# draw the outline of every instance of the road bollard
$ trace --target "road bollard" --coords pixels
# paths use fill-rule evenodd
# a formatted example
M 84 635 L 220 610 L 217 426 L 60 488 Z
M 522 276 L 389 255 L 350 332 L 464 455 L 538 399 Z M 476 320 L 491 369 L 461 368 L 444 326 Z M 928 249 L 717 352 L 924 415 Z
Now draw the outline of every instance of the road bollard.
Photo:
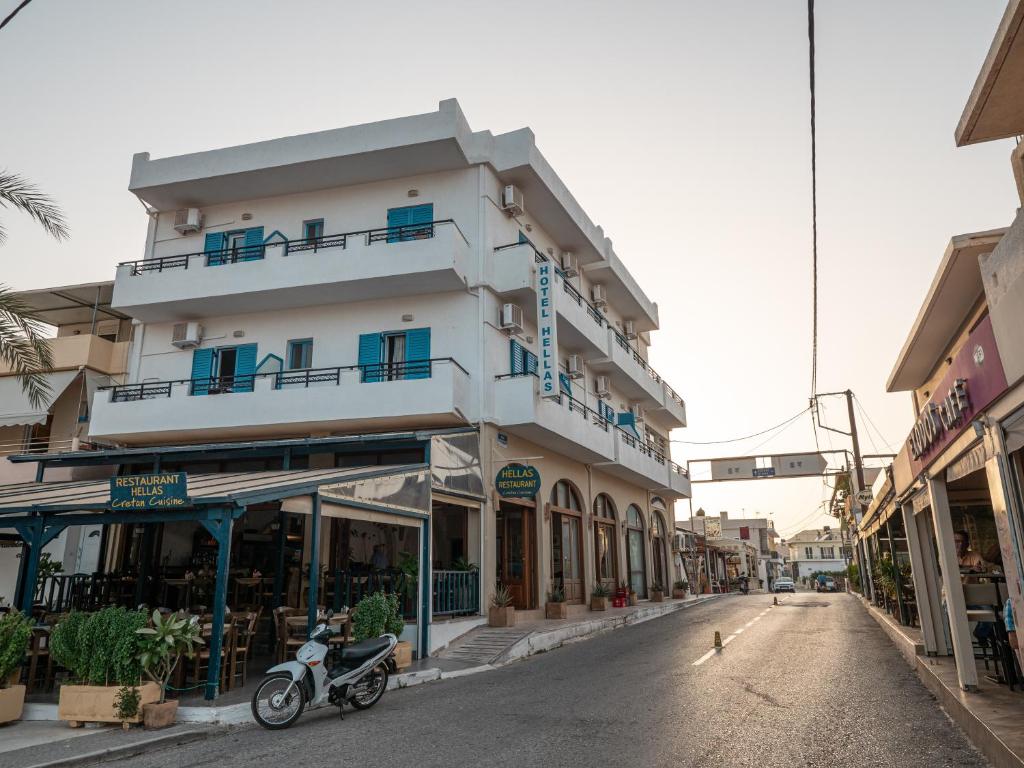
M 773 605 L 777 606 L 778 604 L 778 600 L 777 596 L 773 596 Z
M 714 636 L 714 645 L 715 649 L 722 649 L 722 641 L 720 631 L 715 631 Z

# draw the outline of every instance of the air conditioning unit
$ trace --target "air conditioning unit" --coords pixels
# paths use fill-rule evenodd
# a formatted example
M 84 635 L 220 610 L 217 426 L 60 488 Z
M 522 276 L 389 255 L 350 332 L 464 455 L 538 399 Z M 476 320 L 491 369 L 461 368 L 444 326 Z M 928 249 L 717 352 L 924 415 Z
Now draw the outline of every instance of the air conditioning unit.
M 579 267 L 578 260 L 575 254 L 571 252 L 561 252 L 561 266 L 566 277 L 576 277 L 579 273 Z
M 625 320 L 623 323 L 624 334 L 628 340 L 633 340 L 637 339 L 637 335 L 635 327 L 635 322 L 632 320 Z
M 643 420 L 644 416 L 644 408 L 639 404 L 631 404 L 629 407 L 629 411 L 634 417 L 638 421 Z
M 500 322 L 501 329 L 514 333 L 522 332 L 523 328 L 523 310 L 518 304 L 507 303 L 502 306 Z
M 201 210 L 197 208 L 178 209 L 175 214 L 174 228 L 178 233 L 183 235 L 199 231 L 202 227 L 203 221 L 203 216 Z
M 115 319 L 113 320 L 105 320 L 96 322 L 94 329 L 94 335 L 101 337 L 116 337 L 119 331 L 120 321 Z
M 567 370 L 568 376 L 572 379 L 579 379 L 584 377 L 584 365 L 582 357 L 576 354 L 568 355 Z
M 603 399 L 610 398 L 611 394 L 609 384 L 609 380 L 607 376 L 597 376 L 595 382 L 595 393 L 598 397 Z
M 601 284 L 593 284 L 591 291 L 592 302 L 597 306 L 602 308 L 607 305 L 607 291 L 605 286 Z
M 524 201 L 522 191 L 514 185 L 507 185 L 503 188 L 502 195 L 502 210 L 513 216 L 518 216 L 524 214 Z
M 173 326 L 172 337 L 172 345 L 180 349 L 188 349 L 198 347 L 202 341 L 203 335 L 203 327 L 199 323 L 193 322 L 178 323 Z

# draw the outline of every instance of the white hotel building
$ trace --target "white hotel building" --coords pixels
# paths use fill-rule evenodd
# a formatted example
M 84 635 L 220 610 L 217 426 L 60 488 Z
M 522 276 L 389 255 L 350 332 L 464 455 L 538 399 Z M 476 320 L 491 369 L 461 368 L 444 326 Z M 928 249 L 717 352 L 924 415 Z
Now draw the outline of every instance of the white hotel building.
M 691 493 L 687 473 L 670 460 L 669 433 L 686 425 L 685 402 L 647 363 L 651 332 L 658 328 L 658 311 L 538 150 L 529 128 L 499 135 L 471 130 L 455 99 L 431 113 L 175 157 L 134 156 L 129 189 L 151 210 L 147 240 L 136 260 L 118 266 L 109 307 L 133 324 L 123 385 L 96 390 L 86 417 L 93 450 L 13 456 L 14 462 L 45 467 L 44 481 L 63 467 L 89 465 L 97 476 L 171 470 L 219 474 L 245 484 L 245 473 L 323 474 L 369 464 L 408 471 L 430 464 L 430 495 L 419 542 L 399 531 L 411 518 L 390 516 L 389 478 L 380 472 L 332 506 L 316 533 L 306 524 L 311 508 L 282 493 L 279 501 L 251 496 L 231 529 L 230 579 L 274 557 L 244 552 L 277 535 L 288 551 L 274 601 L 302 603 L 309 588 L 298 575 L 314 558 L 325 573 L 317 590 L 321 602 L 352 588 L 330 583 L 368 565 L 375 544 L 394 568 L 406 553 L 420 561 L 420 648 L 435 649 L 457 632 L 438 623 L 440 616 L 480 616 L 496 581 L 508 584 L 521 611 L 542 610 L 549 589 L 561 587 L 570 603 L 584 603 L 595 582 L 631 582 L 640 594 L 671 579 L 672 503 Z M 156 601 L 168 594 L 161 584 L 198 565 L 199 524 L 164 520 L 155 528 L 136 521 L 106 526 L 97 572 L 140 571 L 137 595 Z M 534 498 L 502 498 L 493 487 L 497 471 L 516 462 L 538 468 L 542 485 Z M 436 574 L 459 572 L 458 591 Z M 445 476 L 455 453 L 462 480 Z

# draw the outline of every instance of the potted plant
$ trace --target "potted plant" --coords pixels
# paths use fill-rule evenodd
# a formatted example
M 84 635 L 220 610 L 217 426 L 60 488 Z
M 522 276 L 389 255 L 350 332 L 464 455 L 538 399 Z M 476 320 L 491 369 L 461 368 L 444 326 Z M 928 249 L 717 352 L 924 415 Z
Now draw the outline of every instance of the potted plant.
M 564 591 L 560 586 L 554 586 L 548 593 L 548 599 L 545 608 L 546 619 L 565 619 L 567 616 L 567 608 Z
M 515 625 L 515 609 L 513 605 L 513 598 L 511 592 L 507 586 L 498 583 L 491 597 L 488 615 L 488 626 L 495 627 L 508 627 Z
M 680 580 L 676 580 L 673 585 L 672 598 L 675 599 L 686 599 L 688 588 L 687 582 Z
M 651 602 L 663 602 L 665 596 L 663 587 L 659 581 L 655 581 L 651 586 L 650 595 Z
M 18 684 L 21 666 L 31 637 L 31 621 L 19 612 L 12 610 L 0 617 L 0 724 L 17 720 L 22 716 L 26 686 Z
M 590 607 L 592 611 L 603 611 L 607 610 L 608 604 L 608 599 L 611 593 L 610 589 L 606 585 L 601 582 L 597 582 L 591 590 Z
M 127 686 L 138 686 L 139 707 L 160 701 L 160 688 L 154 681 L 141 684 L 142 668 L 139 660 L 140 636 L 136 631 L 146 625 L 147 617 L 143 612 L 111 607 L 94 613 L 73 612 L 55 626 L 51 636 L 50 652 L 54 660 L 69 671 L 74 682 L 60 686 L 58 717 L 76 728 L 84 722 L 141 722 L 141 710 L 128 719 L 119 716 L 116 701 L 120 688 Z
M 634 606 L 638 605 L 638 594 L 634 587 L 630 584 L 628 588 L 629 604 L 630 606 Z
M 352 631 L 355 642 L 378 637 L 388 632 L 399 638 L 406 626 L 400 612 L 398 595 L 375 592 L 361 599 L 354 609 Z M 399 670 L 412 666 L 412 644 L 407 641 L 400 641 L 394 652 L 395 664 Z
M 143 724 L 146 729 L 157 729 L 169 726 L 175 722 L 178 705 L 177 700 L 166 701 L 167 686 L 182 656 L 193 658 L 196 646 L 202 644 L 201 631 L 196 617 L 184 617 L 176 615 L 163 616 L 154 609 L 150 625 L 136 630 L 136 634 L 141 636 L 139 658 L 143 673 L 151 680 L 159 685 L 159 701 L 142 705 Z

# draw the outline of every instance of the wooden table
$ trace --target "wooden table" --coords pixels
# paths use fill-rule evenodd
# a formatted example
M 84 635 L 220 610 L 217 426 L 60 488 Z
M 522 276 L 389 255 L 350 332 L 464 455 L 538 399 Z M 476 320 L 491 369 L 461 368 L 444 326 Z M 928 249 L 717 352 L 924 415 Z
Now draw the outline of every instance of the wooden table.
M 255 596 L 256 599 L 246 604 L 253 604 L 262 605 L 263 585 L 272 581 L 272 577 L 260 577 L 239 577 L 234 580 L 233 604 L 236 608 L 241 605 L 239 598 L 239 592 L 241 587 L 250 597 Z

